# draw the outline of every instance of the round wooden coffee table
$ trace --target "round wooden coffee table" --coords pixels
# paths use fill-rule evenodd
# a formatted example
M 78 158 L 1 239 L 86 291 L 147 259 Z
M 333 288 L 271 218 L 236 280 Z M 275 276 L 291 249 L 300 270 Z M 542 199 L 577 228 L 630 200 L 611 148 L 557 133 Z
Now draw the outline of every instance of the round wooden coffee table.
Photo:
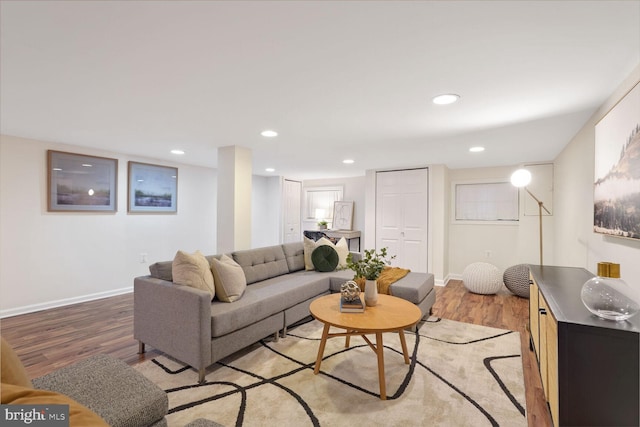
M 382 294 L 378 296 L 378 302 L 375 307 L 367 307 L 363 313 L 343 313 L 339 310 L 341 294 L 337 293 L 315 299 L 310 306 L 310 311 L 314 318 L 324 323 L 324 327 L 313 374 L 319 373 L 327 338 L 346 336 L 345 347 L 349 347 L 349 343 L 351 335 L 360 335 L 377 355 L 380 393 L 380 398 L 386 401 L 386 388 L 384 368 L 383 341 L 382 336 L 383 332 L 397 332 L 401 342 L 405 363 L 410 363 L 404 334 L 403 330 L 416 324 L 422 317 L 420 309 L 414 304 L 399 298 Z M 328 333 L 331 326 L 346 330 L 346 332 L 338 333 Z M 376 340 L 375 345 L 367 338 L 365 334 L 376 334 Z

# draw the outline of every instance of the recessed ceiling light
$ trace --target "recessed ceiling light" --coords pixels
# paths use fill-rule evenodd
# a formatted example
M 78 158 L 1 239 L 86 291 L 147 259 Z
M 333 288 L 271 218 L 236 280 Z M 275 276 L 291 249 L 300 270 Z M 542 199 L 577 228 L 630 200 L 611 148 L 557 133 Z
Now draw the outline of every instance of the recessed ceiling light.
M 268 172 L 275 172 L 275 169 L 273 168 L 266 168 L 265 171 Z
M 271 130 L 264 130 L 266 131 L 262 131 L 261 134 L 262 136 L 270 138 L 275 137 L 279 134 L 275 131 Z
M 354 162 L 354 160 L 350 159 L 347 159 L 343 160 L 343 163 L 346 164 L 353 164 Z
M 455 103 L 460 97 L 459 95 L 455 94 L 443 94 L 437 96 L 432 99 L 433 103 L 439 105 L 445 105 Z
M 172 155 L 173 154 L 180 155 L 182 155 L 186 153 L 182 150 L 178 149 L 173 149 L 175 150 L 171 150 Z
M 485 148 L 481 146 L 477 146 L 469 148 L 469 151 L 472 152 L 476 153 L 477 152 L 481 152 L 485 150 Z

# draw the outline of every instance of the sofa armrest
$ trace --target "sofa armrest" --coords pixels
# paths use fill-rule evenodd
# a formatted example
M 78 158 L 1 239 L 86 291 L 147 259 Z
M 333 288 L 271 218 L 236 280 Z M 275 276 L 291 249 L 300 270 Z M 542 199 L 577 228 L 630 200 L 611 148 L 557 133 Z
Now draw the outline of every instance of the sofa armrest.
M 159 350 L 200 370 L 209 365 L 211 360 L 211 298 L 208 293 L 191 287 L 179 285 L 149 276 L 134 278 L 134 338 Z
M 360 252 L 351 251 L 348 253 L 350 253 L 354 262 L 358 261 L 362 259 L 362 253 Z

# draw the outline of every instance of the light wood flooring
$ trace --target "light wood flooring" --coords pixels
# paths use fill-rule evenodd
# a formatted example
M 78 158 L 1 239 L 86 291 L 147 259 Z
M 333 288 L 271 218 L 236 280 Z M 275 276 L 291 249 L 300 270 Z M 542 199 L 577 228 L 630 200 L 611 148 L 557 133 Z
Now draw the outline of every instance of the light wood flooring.
M 138 343 L 133 338 L 133 293 L 7 318 L 0 320 L 0 333 L 14 348 L 24 364 L 30 377 L 37 377 L 94 354 L 108 353 L 132 365 L 155 357 L 158 353 L 148 346 L 145 354 L 137 355 Z M 518 331 L 521 336 L 521 342 L 528 422 L 529 426 L 551 426 L 548 409 L 545 401 L 535 356 L 529 349 L 529 337 L 526 328 L 528 321 L 528 300 L 517 297 L 504 290 L 495 295 L 478 295 L 467 292 L 461 281 L 453 280 L 444 287 L 436 287 L 437 296 L 432 315 L 452 320 Z

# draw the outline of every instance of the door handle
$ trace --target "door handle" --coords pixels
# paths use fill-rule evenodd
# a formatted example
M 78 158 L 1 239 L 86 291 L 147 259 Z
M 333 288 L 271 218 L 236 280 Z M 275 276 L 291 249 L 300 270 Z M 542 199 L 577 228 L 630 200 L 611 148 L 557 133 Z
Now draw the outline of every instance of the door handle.
M 546 309 L 542 308 L 539 308 L 539 313 L 542 315 L 546 315 L 547 313 Z

